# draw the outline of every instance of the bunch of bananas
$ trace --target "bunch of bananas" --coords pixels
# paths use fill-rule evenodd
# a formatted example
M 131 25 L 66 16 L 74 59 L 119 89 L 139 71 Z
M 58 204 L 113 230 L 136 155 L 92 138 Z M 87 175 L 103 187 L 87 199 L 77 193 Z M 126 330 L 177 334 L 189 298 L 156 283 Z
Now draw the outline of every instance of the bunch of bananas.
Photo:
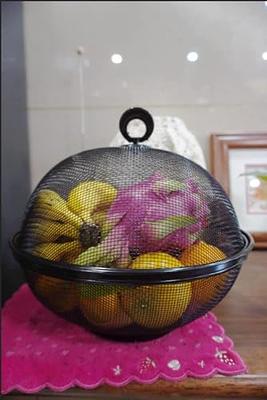
M 54 261 L 63 261 L 71 263 L 83 252 L 90 247 L 96 246 L 109 232 L 112 227 L 107 219 L 107 211 L 117 195 L 117 190 L 111 185 L 105 182 L 87 181 L 79 184 L 71 190 L 66 200 L 53 190 L 44 189 L 39 192 L 33 204 L 32 211 L 32 217 L 29 222 L 29 227 L 33 235 L 38 241 L 32 252 L 35 255 Z M 74 309 L 79 303 L 79 285 L 74 282 L 69 282 L 49 276 L 39 275 L 35 283 L 34 289 L 41 298 L 57 312 L 68 312 Z
M 29 226 L 38 243 L 33 250 L 33 254 L 54 261 L 60 261 L 73 262 L 80 253 L 92 246 L 96 246 L 109 232 L 112 227 L 106 218 L 108 209 L 116 197 L 117 191 L 113 186 L 105 182 L 93 181 L 87 181 L 79 184 L 71 190 L 66 201 L 54 190 L 46 189 L 40 190 L 33 204 L 32 212 L 33 218 L 30 219 Z

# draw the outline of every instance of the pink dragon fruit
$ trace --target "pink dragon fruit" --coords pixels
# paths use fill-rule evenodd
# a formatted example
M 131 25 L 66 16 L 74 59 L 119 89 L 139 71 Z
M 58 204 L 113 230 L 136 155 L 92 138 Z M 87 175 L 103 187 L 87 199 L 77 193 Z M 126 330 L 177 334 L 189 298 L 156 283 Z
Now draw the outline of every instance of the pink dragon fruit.
M 135 251 L 139 254 L 154 251 L 163 251 L 171 253 L 181 250 L 195 242 L 207 224 L 207 220 L 209 213 L 209 208 L 199 192 L 198 186 L 193 178 L 180 182 L 173 180 L 166 180 L 160 173 L 156 173 L 142 182 L 128 186 L 119 190 L 117 197 L 108 212 L 108 219 L 113 228 L 107 236 L 98 246 L 90 248 L 79 256 L 78 263 L 83 264 L 89 262 L 100 265 L 105 265 L 112 263 L 119 267 L 127 267 L 131 259 L 129 255 Z

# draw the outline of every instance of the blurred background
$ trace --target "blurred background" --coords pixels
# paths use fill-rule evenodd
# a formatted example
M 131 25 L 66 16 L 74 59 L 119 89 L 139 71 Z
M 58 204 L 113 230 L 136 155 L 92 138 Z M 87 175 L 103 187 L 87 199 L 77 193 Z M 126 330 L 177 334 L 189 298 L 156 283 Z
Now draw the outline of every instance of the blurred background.
M 96 147 L 108 146 L 118 131 L 118 122 L 122 112 L 132 106 L 142 106 L 155 115 L 180 117 L 200 143 L 209 167 L 209 137 L 211 132 L 267 130 L 267 2 L 262 1 L 198 2 L 143 2 L 37 1 L 17 2 L 2 2 L 2 148 L 2 229 L 3 279 L 4 299 L 10 296 L 23 280 L 22 274 L 12 257 L 7 244 L 8 238 L 19 229 L 25 206 L 30 193 L 45 173 L 59 161 L 79 151 Z

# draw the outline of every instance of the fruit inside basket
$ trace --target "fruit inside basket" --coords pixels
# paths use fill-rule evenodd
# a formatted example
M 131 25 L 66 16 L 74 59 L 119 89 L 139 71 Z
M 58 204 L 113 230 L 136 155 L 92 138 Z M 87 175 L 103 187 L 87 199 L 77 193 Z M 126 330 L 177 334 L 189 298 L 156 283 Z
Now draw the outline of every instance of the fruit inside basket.
M 120 122 L 121 131 L 132 143 L 126 146 L 90 150 L 70 157 L 56 166 L 42 179 L 29 200 L 21 232 L 13 238 L 12 247 L 15 255 L 23 268 L 32 291 L 51 310 L 98 333 L 122 339 L 131 340 L 151 338 L 167 332 L 175 327 L 183 325 L 206 313 L 221 301 L 233 284 L 252 245 L 251 237 L 240 230 L 232 204 L 221 187 L 209 173 L 188 159 L 173 153 L 153 149 L 141 144 L 144 138 L 130 138 L 127 129 L 128 122 L 136 117 L 142 119 L 147 126 L 146 139 L 153 130 L 153 118 L 143 109 L 131 109 L 123 115 Z

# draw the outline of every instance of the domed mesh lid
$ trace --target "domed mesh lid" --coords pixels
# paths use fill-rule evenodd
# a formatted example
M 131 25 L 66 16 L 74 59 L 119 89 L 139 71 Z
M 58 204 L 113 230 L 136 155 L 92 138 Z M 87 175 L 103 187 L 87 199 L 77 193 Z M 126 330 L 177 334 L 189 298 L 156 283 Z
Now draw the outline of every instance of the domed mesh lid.
M 203 242 L 207 245 L 203 264 L 232 256 L 242 249 L 243 241 L 235 212 L 229 199 L 219 183 L 205 170 L 190 160 L 173 153 L 154 149 L 144 146 L 141 142 L 147 139 L 153 130 L 153 119 L 145 110 L 135 108 L 124 113 L 120 121 L 120 128 L 123 134 L 131 143 L 125 146 L 94 149 L 77 154 L 64 160 L 57 165 L 43 178 L 34 191 L 29 201 L 20 237 L 20 249 L 49 260 L 77 265 L 129 268 L 132 262 L 138 255 L 151 252 L 157 252 L 163 261 L 166 253 L 179 259 L 182 252 L 194 244 Z M 147 130 L 143 138 L 130 138 L 127 129 L 129 121 L 136 118 L 144 120 Z M 198 262 L 203 256 L 200 245 Z

